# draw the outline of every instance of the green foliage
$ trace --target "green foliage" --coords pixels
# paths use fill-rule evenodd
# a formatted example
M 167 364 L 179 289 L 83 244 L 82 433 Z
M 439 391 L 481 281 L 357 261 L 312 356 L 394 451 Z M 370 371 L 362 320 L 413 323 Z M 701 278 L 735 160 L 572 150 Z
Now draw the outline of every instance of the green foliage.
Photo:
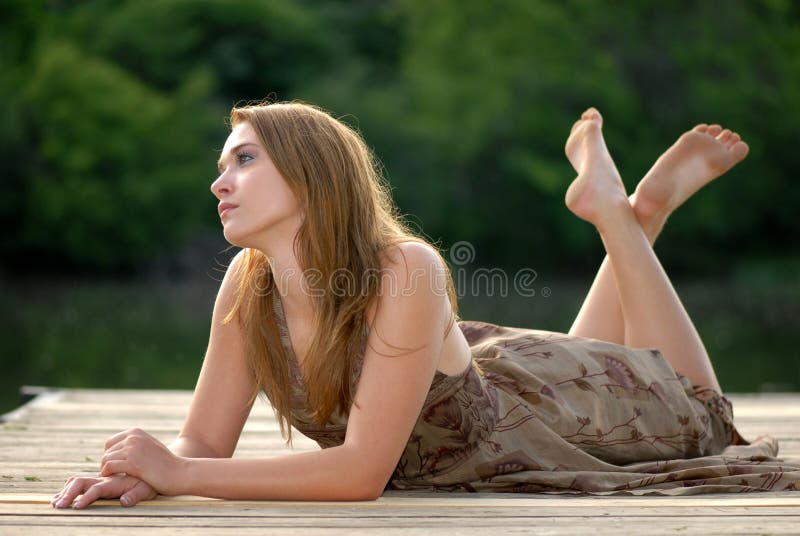
M 658 247 L 663 261 L 673 268 L 714 273 L 736 270 L 730 252 L 743 259 L 791 250 L 800 225 L 793 212 L 800 199 L 794 175 L 800 164 L 796 147 L 800 129 L 800 9 L 796 2 L 770 1 L 661 2 L 578 0 L 437 1 L 403 0 L 388 2 L 322 0 L 315 2 L 239 0 L 96 0 L 84 2 L 6 2 L 0 29 L 3 67 L 0 71 L 0 175 L 11 195 L 0 198 L 0 223 L 7 230 L 0 239 L 3 264 L 22 266 L 30 255 L 87 270 L 129 269 L 214 221 L 213 200 L 207 190 L 225 134 L 224 118 L 231 103 L 267 97 L 306 100 L 327 107 L 361 130 L 384 163 L 399 206 L 445 246 L 461 239 L 474 242 L 481 263 L 578 272 L 596 264 L 602 250 L 593 230 L 563 209 L 563 193 L 574 174 L 563 155 L 563 144 L 572 123 L 586 106 L 594 105 L 604 113 L 606 139 L 629 190 L 679 134 L 699 122 L 720 122 L 740 132 L 752 147 L 747 162 L 702 191 L 672 218 Z
M 245 0 L 220 2 L 216 0 L 146 0 L 122 2 L 103 17 L 104 24 L 97 26 L 97 9 L 90 3 L 76 11 L 72 22 L 76 31 L 91 49 L 120 65 L 155 87 L 165 89 L 180 87 L 186 77 L 200 64 L 212 72 L 219 89 L 218 96 L 228 105 L 241 100 L 262 99 L 272 92 L 284 95 L 292 88 L 310 79 L 325 63 L 328 55 L 321 21 L 311 10 L 291 1 L 264 2 Z
M 208 196 L 201 177 L 211 178 L 211 158 L 203 144 L 210 138 L 200 128 L 193 137 L 185 135 L 200 126 L 208 132 L 213 125 L 187 121 L 195 107 L 202 106 L 212 87 L 208 73 L 196 71 L 170 96 L 144 85 L 120 68 L 101 59 L 89 56 L 68 42 L 56 42 L 40 48 L 34 56 L 27 87 L 23 97 L 27 127 L 36 134 L 38 152 L 26 151 L 32 158 L 22 162 L 31 167 L 25 184 L 26 202 L 20 206 L 19 239 L 25 247 L 78 263 L 110 268 L 129 265 L 168 244 L 174 244 L 200 216 L 198 209 Z

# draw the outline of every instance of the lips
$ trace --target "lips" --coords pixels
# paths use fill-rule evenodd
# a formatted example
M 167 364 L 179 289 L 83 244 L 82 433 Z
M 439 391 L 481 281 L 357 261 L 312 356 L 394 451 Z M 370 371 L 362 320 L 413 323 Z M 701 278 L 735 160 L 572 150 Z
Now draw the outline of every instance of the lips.
M 218 205 L 218 211 L 221 218 L 228 212 L 233 209 L 238 207 L 238 205 L 236 205 L 229 203 L 223 202 Z

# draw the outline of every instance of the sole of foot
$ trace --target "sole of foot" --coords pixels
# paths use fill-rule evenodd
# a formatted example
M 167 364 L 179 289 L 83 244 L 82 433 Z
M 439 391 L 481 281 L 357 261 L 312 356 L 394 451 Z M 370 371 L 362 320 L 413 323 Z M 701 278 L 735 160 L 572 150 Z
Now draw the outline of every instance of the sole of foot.
M 651 169 L 638 185 L 632 198 L 635 211 L 639 218 L 666 217 L 681 205 L 696 192 L 714 179 L 725 173 L 747 156 L 749 148 L 737 133 L 715 124 L 710 125 L 700 124 L 684 134 L 659 158 Z

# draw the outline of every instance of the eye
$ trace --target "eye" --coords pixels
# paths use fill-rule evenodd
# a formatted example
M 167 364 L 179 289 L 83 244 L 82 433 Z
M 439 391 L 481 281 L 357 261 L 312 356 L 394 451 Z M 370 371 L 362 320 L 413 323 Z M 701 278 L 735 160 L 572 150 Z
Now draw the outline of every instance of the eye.
M 238 164 L 241 165 L 245 164 L 255 158 L 250 154 L 245 152 L 241 152 L 236 154 Z

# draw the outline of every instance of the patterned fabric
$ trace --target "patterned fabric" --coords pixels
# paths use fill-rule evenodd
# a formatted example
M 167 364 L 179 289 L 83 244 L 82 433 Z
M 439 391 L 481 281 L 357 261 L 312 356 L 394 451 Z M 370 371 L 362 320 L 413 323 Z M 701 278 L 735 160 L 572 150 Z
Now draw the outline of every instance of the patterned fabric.
M 731 402 L 716 391 L 691 385 L 687 378 L 675 372 L 658 350 L 631 348 L 602 341 L 537 330 L 505 327 L 478 321 L 462 321 L 458 323 L 471 348 L 473 361 L 463 373 L 449 376 L 437 371 L 407 446 L 386 489 L 396 490 L 605 494 L 651 494 L 682 495 L 715 492 L 800 490 L 800 459 L 778 459 L 778 441 L 765 435 L 750 443 L 735 430 Z M 348 418 L 337 411 L 324 426 L 316 425 L 308 412 L 302 374 L 292 347 L 280 299 L 275 292 L 275 310 L 282 341 L 291 362 L 293 427 L 325 448 L 343 444 Z M 354 387 L 360 374 L 360 361 L 352 380 Z

